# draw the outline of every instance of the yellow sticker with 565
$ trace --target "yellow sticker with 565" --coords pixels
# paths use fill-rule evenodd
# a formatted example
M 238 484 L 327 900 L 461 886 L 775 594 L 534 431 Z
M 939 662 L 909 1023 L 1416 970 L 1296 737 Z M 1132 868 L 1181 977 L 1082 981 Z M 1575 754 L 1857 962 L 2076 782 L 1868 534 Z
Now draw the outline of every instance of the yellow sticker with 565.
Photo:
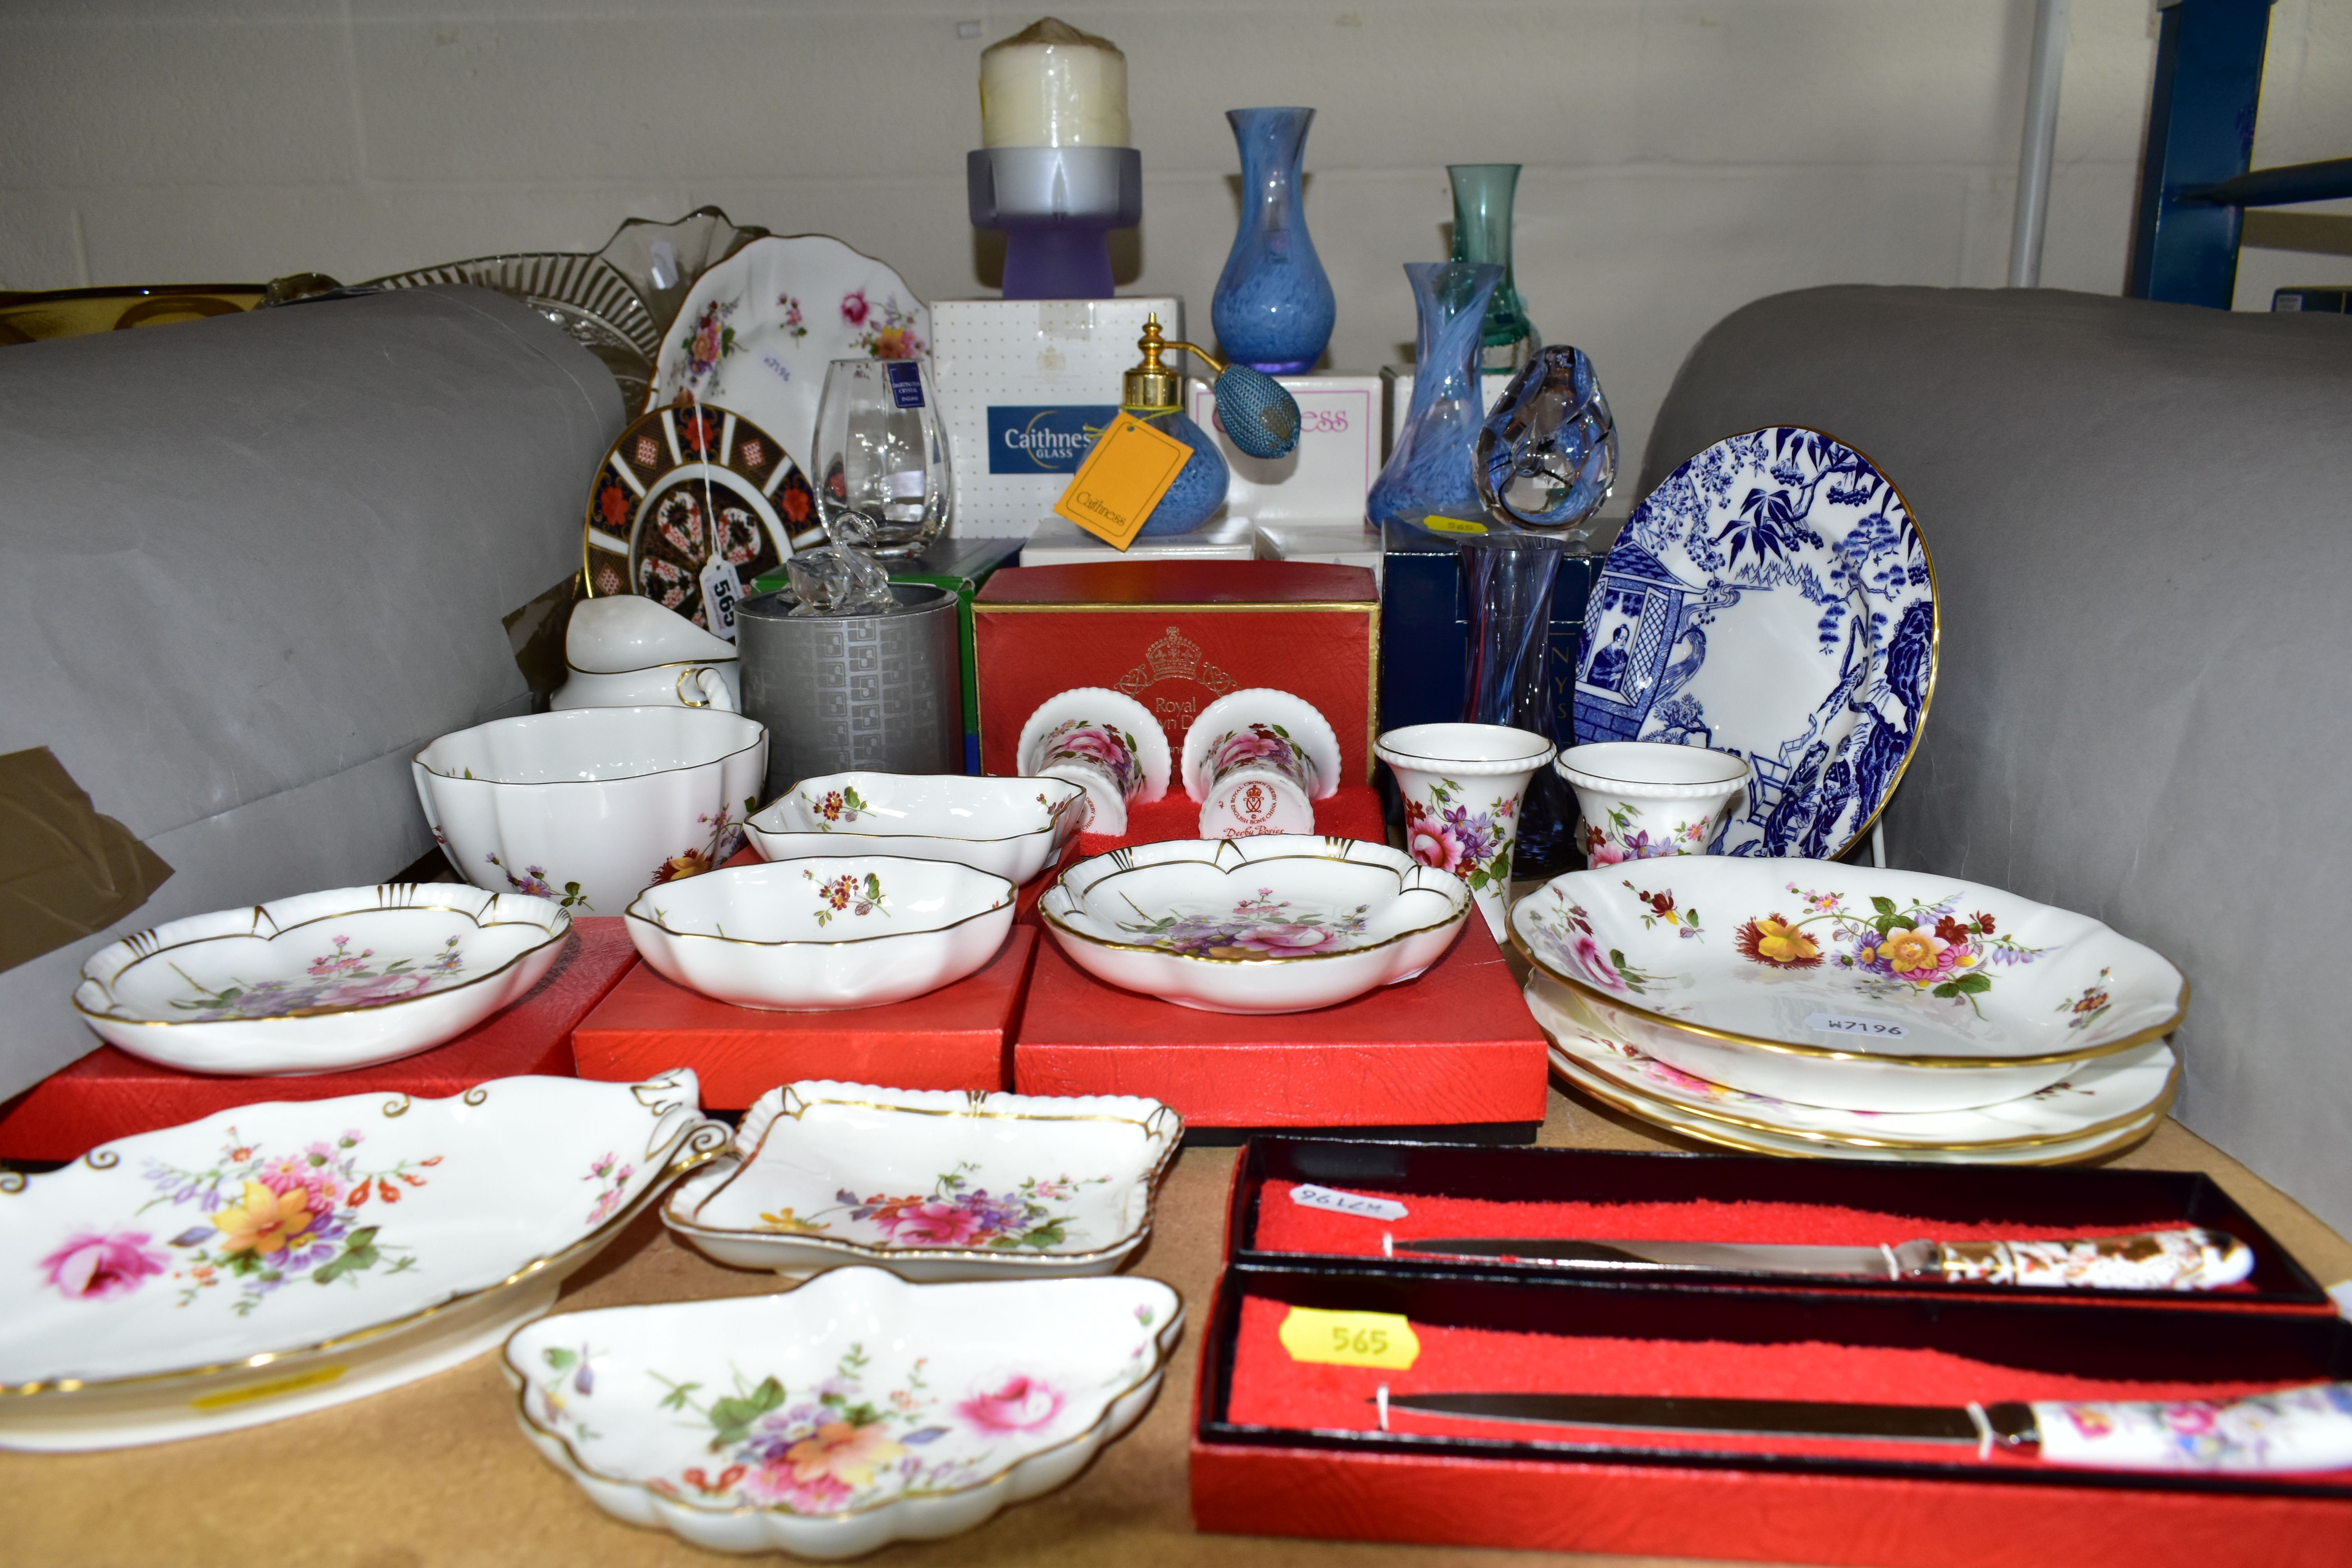
M 1410 1368 L 1417 1357 L 1420 1344 L 1407 1319 L 1398 1314 L 1361 1311 L 1337 1311 L 1292 1306 L 1280 1327 L 1278 1337 L 1293 1361 L 1399 1370 Z

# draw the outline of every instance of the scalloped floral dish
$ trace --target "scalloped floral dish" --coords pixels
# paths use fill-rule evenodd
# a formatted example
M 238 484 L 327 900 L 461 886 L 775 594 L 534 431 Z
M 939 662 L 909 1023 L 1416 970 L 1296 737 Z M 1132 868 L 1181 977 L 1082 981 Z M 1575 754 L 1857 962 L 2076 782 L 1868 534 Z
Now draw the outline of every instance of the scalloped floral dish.
M 1606 558 L 1590 599 L 1571 689 L 1575 742 L 1637 741 L 1701 744 L 1748 761 L 1751 770 L 1745 806 L 1724 828 L 1720 854 L 1834 859 L 1868 830 L 1917 747 L 1934 688 L 1938 626 L 1936 584 L 1926 543 L 1901 492 L 1864 455 L 1819 430 L 1779 426 L 1720 440 L 1681 465 L 1637 506 Z
M 2074 1142 L 2146 1121 L 2169 1106 L 2178 1087 L 2178 1059 L 2161 1040 L 2084 1062 L 2060 1082 L 2018 1100 L 1961 1110 L 1885 1113 L 1819 1108 L 1748 1093 L 1685 1073 L 1611 1034 L 1579 994 L 1540 973 L 1529 975 L 1524 996 L 1564 1071 L 1593 1076 L 1624 1095 L 1664 1103 L 1678 1113 L 1738 1130 L 1818 1144 L 1911 1151 L 2020 1149 Z
M 1956 1110 L 2020 1099 L 2059 1082 L 2087 1060 L 2128 1050 L 2170 1032 L 2186 1009 L 2188 983 L 2168 961 L 2095 920 L 1955 878 L 1822 862 L 1685 857 L 1566 874 L 1527 897 L 1512 912 L 1513 939 L 1533 964 L 1584 996 L 1609 1032 L 1665 1064 L 1717 1084 L 1799 1104 L 1872 1112 Z
M 626 909 L 628 932 L 641 957 L 665 977 L 712 999 L 761 1010 L 793 1011 L 864 1007 L 908 999 L 959 981 L 986 964 L 1003 945 L 1015 913 L 1017 888 L 1005 878 L 946 861 L 864 856 L 803 858 L 724 868 L 688 882 L 648 888 Z
M 524 1435 L 608 1513 L 629 1523 L 667 1529 L 697 1546 L 728 1552 L 781 1551 L 821 1560 L 853 1557 L 899 1539 L 937 1539 L 975 1527 L 1005 1507 L 1064 1485 L 1139 1417 L 1156 1394 L 1181 1326 L 1181 1300 L 1163 1283 L 1126 1277 L 912 1285 L 880 1268 L 838 1268 L 785 1294 L 610 1309 L 554 1316 L 516 1333 L 503 1357 Z
M 110 944 L 86 959 L 72 1003 L 100 1037 L 142 1058 L 188 1071 L 249 1076 L 308 1074 L 373 1065 L 431 1048 L 466 1031 L 528 993 L 553 964 L 571 929 L 571 915 L 553 900 L 516 893 L 494 894 L 466 885 L 428 883 L 331 889 L 173 921 Z
M 1144 1242 L 1150 1228 L 1155 1194 L 1182 1136 L 1182 1118 L 1160 1100 L 1135 1097 L 1051 1097 L 899 1089 L 831 1081 L 803 1081 L 771 1090 L 746 1112 L 730 1154 L 675 1190 L 661 1212 L 669 1227 L 719 1262 L 800 1276 L 846 1264 L 876 1263 L 912 1280 L 1075 1277 L 1112 1273 Z
M 764 860 L 866 853 L 961 863 L 1023 886 L 1059 859 L 1088 816 L 1082 787 L 1061 777 L 1000 778 L 851 772 L 804 780 L 749 819 L 746 831 Z
M 0 1182 L 0 1278 L 11 1281 L 12 1307 L 0 1329 L 0 1447 L 61 1450 L 124 1447 L 227 1431 L 350 1401 L 423 1376 L 479 1353 L 551 1305 L 562 1279 L 591 1259 L 674 1174 L 711 1156 L 727 1130 L 700 1117 L 696 1075 L 680 1068 L 642 1084 L 611 1084 L 543 1076 L 493 1079 L 458 1097 L 433 1100 L 378 1093 L 299 1103 L 264 1102 L 104 1146 L 57 1172 Z
M 1046 892 L 1038 906 L 1044 922 L 1074 963 L 1107 983 L 1205 1011 L 1283 1014 L 1325 1006 L 1417 976 L 1452 946 L 1472 905 L 1468 887 L 1460 878 L 1384 846 L 1355 839 L 1286 835 L 1210 840 L 1173 840 L 1118 848 L 1070 868 Z

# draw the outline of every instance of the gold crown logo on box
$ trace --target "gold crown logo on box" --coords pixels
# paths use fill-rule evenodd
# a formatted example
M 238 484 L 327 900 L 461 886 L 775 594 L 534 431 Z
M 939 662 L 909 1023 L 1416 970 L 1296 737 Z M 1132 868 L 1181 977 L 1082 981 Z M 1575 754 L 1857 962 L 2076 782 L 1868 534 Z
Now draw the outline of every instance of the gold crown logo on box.
M 1165 636 L 1147 647 L 1144 662 L 1131 668 L 1118 683 L 1118 690 L 1136 696 L 1146 688 L 1166 680 L 1193 681 L 1218 695 L 1234 688 L 1234 678 L 1218 667 L 1202 659 L 1201 647 L 1175 626 L 1169 626 Z M 1196 704 L 1182 715 L 1188 720 Z

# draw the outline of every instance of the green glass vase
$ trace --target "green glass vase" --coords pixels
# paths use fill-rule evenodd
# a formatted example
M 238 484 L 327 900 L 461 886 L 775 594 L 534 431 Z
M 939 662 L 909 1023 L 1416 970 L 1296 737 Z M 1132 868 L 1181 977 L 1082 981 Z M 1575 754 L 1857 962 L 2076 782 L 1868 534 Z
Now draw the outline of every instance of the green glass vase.
M 1516 287 L 1512 261 L 1513 205 L 1521 165 L 1514 163 L 1450 164 L 1447 170 L 1454 195 L 1452 261 L 1498 265 L 1503 274 L 1487 307 L 1481 340 L 1480 370 L 1515 372 L 1529 361 L 1542 343 Z

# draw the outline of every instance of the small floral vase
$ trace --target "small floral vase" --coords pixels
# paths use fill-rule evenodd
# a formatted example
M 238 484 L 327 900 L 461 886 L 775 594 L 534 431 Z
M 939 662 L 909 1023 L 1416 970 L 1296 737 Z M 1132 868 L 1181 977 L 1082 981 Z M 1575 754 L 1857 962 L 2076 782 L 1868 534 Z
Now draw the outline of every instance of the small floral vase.
M 1555 756 L 1554 743 L 1538 734 L 1509 726 L 1473 723 L 1433 723 L 1403 728 L 1381 734 L 1374 750 L 1391 770 L 1403 802 L 1407 849 L 1417 861 L 1462 876 L 1496 942 L 1507 940 L 1511 861 L 1521 803 L 1531 777 Z
M 1230 838 L 1275 834 L 1312 834 L 1315 821 L 1313 800 L 1319 785 L 1314 762 L 1276 725 L 1259 721 L 1220 734 L 1210 745 L 1206 765 L 1208 781 L 1198 829 L 1203 839 Z
M 1559 753 L 1554 770 L 1575 789 L 1580 811 L 1577 845 L 1592 868 L 1664 856 L 1714 853 L 1738 804 L 1745 798 L 1749 769 L 1745 758 L 1700 747 L 1649 742 L 1615 742 L 1573 746 Z

